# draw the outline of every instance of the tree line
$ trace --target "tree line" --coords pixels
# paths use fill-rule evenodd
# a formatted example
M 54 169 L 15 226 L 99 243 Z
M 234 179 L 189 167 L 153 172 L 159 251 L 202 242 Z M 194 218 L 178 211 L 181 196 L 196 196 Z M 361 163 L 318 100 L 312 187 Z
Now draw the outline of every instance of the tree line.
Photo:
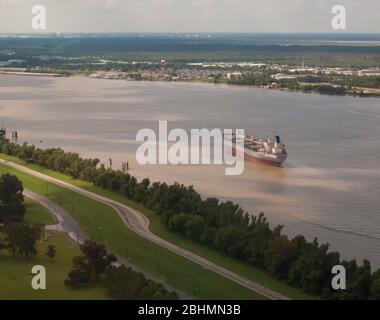
M 167 229 L 191 240 L 195 241 L 229 256 L 266 271 L 274 277 L 308 293 L 326 299 L 380 299 L 380 270 L 372 272 L 370 262 L 366 260 L 360 265 L 354 260 L 348 261 L 340 259 L 340 254 L 329 250 L 329 244 L 320 244 L 316 238 L 310 242 L 301 235 L 291 238 L 282 233 L 283 226 L 270 227 L 263 213 L 252 217 L 238 205 L 230 201 L 222 202 L 216 198 L 203 199 L 199 193 L 191 186 L 185 186 L 177 183 L 170 185 L 158 182 L 151 183 L 149 179 L 139 181 L 129 174 L 107 168 L 96 159 L 83 159 L 77 154 L 54 148 L 43 150 L 27 145 L 18 145 L 2 139 L 0 146 L 2 152 L 39 165 L 43 167 L 64 173 L 74 178 L 88 181 L 101 188 L 120 193 L 130 199 L 135 201 L 156 212 Z M 344 265 L 347 271 L 347 291 L 334 291 L 331 287 L 331 271 L 334 265 Z

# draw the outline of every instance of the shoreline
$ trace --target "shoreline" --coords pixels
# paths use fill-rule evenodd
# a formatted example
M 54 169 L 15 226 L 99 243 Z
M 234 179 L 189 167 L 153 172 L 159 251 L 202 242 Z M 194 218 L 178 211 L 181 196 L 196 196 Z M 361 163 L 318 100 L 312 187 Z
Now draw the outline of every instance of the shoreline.
M 0 74 L 5 75 L 23 76 L 27 76 L 46 77 L 68 77 L 68 75 L 57 73 L 46 73 L 30 72 L 12 71 L 0 71 Z
M 27 77 L 49 77 L 53 78 L 74 77 L 85 77 L 90 79 L 101 80 L 105 80 L 138 82 L 142 82 L 175 83 L 180 83 L 214 85 L 218 85 L 230 87 L 236 87 L 261 89 L 274 91 L 293 92 L 308 94 L 316 94 L 326 96 L 342 96 L 340 97 L 348 96 L 362 98 L 380 98 L 380 93 L 362 93 L 346 92 L 342 94 L 327 93 L 323 93 L 312 90 L 308 91 L 300 89 L 282 88 L 268 88 L 263 86 L 259 86 L 242 84 L 232 84 L 220 82 L 212 82 L 205 80 L 198 79 L 192 80 L 163 81 L 161 80 L 138 80 L 118 78 L 113 79 L 100 77 L 101 78 L 91 78 L 89 75 L 82 73 L 65 74 L 61 73 L 49 73 L 27 72 L 5 71 L 0 71 L 0 75 L 26 76 Z M 372 88 L 376 90 L 378 88 Z

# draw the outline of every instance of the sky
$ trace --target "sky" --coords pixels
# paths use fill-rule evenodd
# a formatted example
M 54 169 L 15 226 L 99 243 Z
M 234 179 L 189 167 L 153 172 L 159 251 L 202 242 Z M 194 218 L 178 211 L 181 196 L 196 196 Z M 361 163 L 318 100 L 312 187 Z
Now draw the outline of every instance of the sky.
M 44 5 L 47 13 L 47 27 L 45 32 L 297 32 L 312 32 L 316 33 L 329 32 L 337 32 L 331 28 L 332 12 L 332 6 L 339 5 L 345 6 L 347 13 L 347 30 L 339 32 L 358 33 L 380 33 L 380 0 L 0 0 L 0 33 L 25 33 L 36 32 L 31 28 L 32 15 L 31 10 L 34 5 Z

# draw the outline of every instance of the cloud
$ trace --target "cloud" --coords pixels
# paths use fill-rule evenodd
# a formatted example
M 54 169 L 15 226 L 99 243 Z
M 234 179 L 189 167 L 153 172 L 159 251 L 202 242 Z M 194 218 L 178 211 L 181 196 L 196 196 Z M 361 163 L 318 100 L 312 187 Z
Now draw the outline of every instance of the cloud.
M 74 32 L 84 31 L 89 32 L 112 31 L 126 32 L 131 31 L 142 32 L 146 31 L 169 32 L 229 32 L 331 32 L 331 9 L 333 5 L 337 4 L 337 0 L 171 0 L 0 0 L 0 17 L 2 22 L 0 26 L 0 32 L 27 32 L 30 24 L 28 20 L 30 13 L 31 6 L 37 2 L 46 6 L 50 17 L 50 28 L 55 31 Z M 380 9 L 380 0 L 338 0 L 339 4 L 347 6 L 349 32 L 380 32 L 378 17 Z

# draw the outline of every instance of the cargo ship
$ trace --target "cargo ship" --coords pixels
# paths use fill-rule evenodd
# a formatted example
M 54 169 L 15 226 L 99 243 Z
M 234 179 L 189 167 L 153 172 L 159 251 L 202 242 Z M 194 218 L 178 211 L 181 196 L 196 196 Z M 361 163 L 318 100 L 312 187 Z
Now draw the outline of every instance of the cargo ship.
M 267 139 L 257 138 L 253 136 L 245 134 L 244 138 L 244 149 L 242 145 L 238 148 L 236 144 L 238 143 L 243 144 L 243 139 L 239 139 L 238 138 L 239 142 L 237 142 L 236 135 L 232 134 L 233 135 L 225 135 L 224 138 L 225 145 L 231 147 L 235 153 L 244 150 L 244 156 L 245 160 L 250 161 L 257 161 L 268 165 L 275 166 L 280 166 L 287 158 L 287 152 L 285 144 L 283 144 L 279 135 L 275 135 L 274 139 Z

